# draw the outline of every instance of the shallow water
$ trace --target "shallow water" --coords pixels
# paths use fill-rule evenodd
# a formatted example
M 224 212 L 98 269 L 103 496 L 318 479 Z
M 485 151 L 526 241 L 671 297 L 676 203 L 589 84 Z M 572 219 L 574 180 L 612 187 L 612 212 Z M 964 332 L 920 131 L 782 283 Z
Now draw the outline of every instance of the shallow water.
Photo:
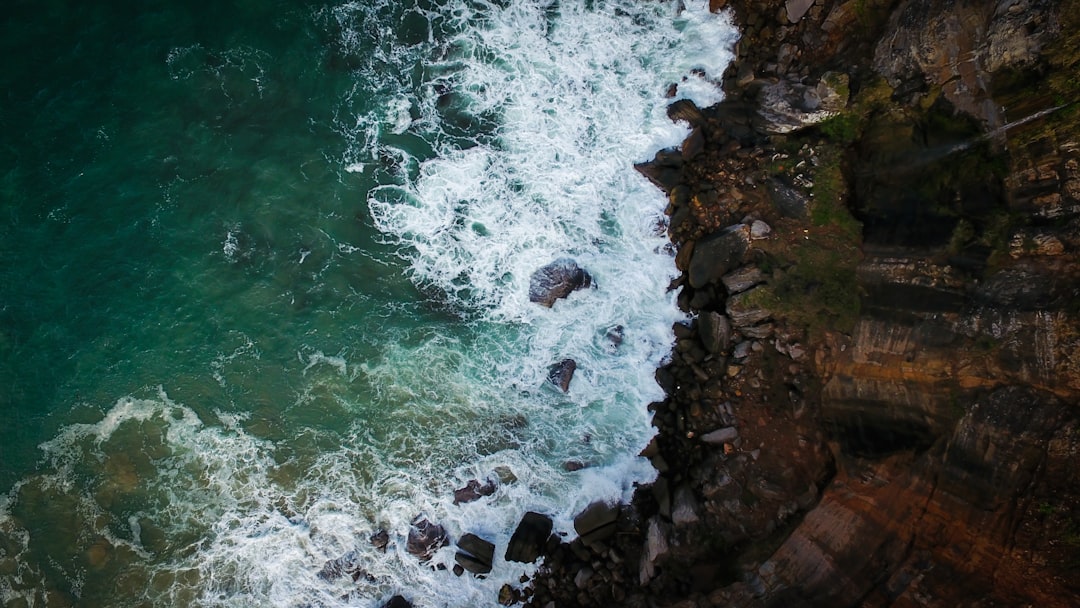
M 704 106 L 719 101 L 718 79 L 736 35 L 725 16 L 708 15 L 704 3 L 563 2 L 444 2 L 242 3 L 194 8 L 176 3 L 17 2 L 0 8 L 4 62 L 0 116 L 6 136 L 0 151 L 0 375 L 3 424 L 0 438 L 0 597 L 5 605 L 375 606 L 399 592 L 419 606 L 493 606 L 498 588 L 530 568 L 500 559 L 510 534 L 526 509 L 549 513 L 559 533 L 572 534 L 572 515 L 591 501 L 623 499 L 656 473 L 637 454 L 652 436 L 646 405 L 663 397 L 652 375 L 671 347 L 671 324 L 681 318 L 667 285 L 676 270 L 662 230 L 664 197 L 630 167 L 687 134 L 664 116 L 668 85 Z M 423 565 L 403 550 L 410 521 L 419 513 L 445 526 L 453 539 L 470 531 L 497 543 L 495 570 L 484 580 L 430 567 L 454 564 L 452 544 Z M 528 302 L 529 277 L 537 267 L 568 255 L 593 274 L 594 286 L 546 308 Z M 499 481 L 492 497 L 454 506 L 452 492 L 472 479 Z M 319 578 L 324 563 L 348 554 L 364 574 L 356 580 Z M 567 357 L 579 364 L 568 394 L 546 382 L 549 366 Z M 380 554 L 366 539 L 380 528 L 390 533 L 389 550 Z

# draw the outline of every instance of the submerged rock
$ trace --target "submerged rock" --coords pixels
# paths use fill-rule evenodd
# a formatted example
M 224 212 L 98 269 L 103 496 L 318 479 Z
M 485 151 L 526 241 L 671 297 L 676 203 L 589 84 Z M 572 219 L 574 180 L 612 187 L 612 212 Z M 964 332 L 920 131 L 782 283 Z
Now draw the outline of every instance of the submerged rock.
M 359 565 L 360 561 L 360 557 L 358 551 L 351 551 L 338 558 L 325 562 L 322 568 L 317 575 L 324 580 L 328 581 L 332 581 L 347 575 L 355 582 L 363 577 L 368 579 L 369 573 Z
M 550 308 L 556 300 L 567 297 L 573 291 L 587 288 L 592 285 L 592 277 L 573 260 L 569 258 L 559 258 L 553 262 L 535 271 L 530 279 L 529 298 L 531 302 L 535 302 Z
M 385 552 L 387 546 L 389 542 L 389 533 L 385 530 L 379 530 L 371 535 L 370 540 L 371 543 L 377 550 Z
M 473 479 L 467 482 L 466 486 L 454 491 L 454 504 L 457 505 L 475 501 L 482 497 L 492 495 L 496 488 L 494 481 L 488 480 L 482 485 L 478 480 Z

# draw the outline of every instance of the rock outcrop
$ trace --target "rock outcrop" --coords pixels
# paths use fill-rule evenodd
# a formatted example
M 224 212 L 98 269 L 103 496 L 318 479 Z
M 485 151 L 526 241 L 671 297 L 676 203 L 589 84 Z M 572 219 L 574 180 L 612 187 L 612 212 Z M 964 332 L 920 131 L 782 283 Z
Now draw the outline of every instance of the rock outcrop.
M 656 373 L 669 397 L 650 406 L 659 435 L 645 452 L 660 476 L 607 524 L 616 534 L 552 546 L 527 605 L 624 606 L 1072 606 L 1080 595 L 1080 474 L 1074 464 L 1080 453 L 1080 142 L 1077 111 L 1058 111 L 1064 89 L 1051 68 L 1075 69 L 1075 36 L 1078 8 L 1071 0 L 1019 0 L 1001 3 L 936 0 L 793 0 L 782 7 L 753 0 L 728 1 L 744 31 L 736 62 L 726 77 L 727 99 L 713 109 L 675 102 L 668 116 L 693 128 L 681 150 L 666 150 L 637 168 L 669 196 L 669 233 L 678 250 L 680 305 L 698 315 L 695 324 L 677 324 L 671 363 Z
M 559 258 L 553 262 L 536 270 L 530 278 L 529 297 L 530 301 L 549 308 L 553 306 L 556 300 L 566 297 L 574 291 L 590 287 L 592 283 L 592 277 L 571 258 Z

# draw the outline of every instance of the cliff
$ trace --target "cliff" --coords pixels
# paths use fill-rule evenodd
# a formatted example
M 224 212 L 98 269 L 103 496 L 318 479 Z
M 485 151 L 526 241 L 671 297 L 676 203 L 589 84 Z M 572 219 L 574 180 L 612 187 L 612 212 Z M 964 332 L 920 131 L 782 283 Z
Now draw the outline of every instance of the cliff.
M 659 435 L 647 453 L 662 475 L 614 515 L 610 535 L 550 546 L 545 568 L 523 593 L 531 606 L 1072 606 L 1080 595 L 1080 407 L 1080 107 L 1080 9 L 1075 0 L 829 0 L 719 1 L 712 7 L 733 10 L 745 33 L 725 82 L 728 101 L 707 110 L 676 102 L 668 114 L 695 129 L 680 149 L 663 152 L 639 169 L 671 196 L 669 232 L 678 249 L 680 301 L 697 319 L 677 329 L 672 363 L 657 373 L 669 399 L 652 406 Z

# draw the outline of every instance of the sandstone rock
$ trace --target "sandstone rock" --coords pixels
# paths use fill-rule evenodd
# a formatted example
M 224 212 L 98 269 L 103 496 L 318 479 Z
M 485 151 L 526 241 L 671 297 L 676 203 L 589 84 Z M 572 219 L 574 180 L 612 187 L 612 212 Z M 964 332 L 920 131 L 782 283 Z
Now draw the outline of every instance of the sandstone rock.
M 739 435 L 738 430 L 734 427 L 724 427 L 726 428 L 717 429 L 702 436 L 701 439 L 704 443 L 715 445 L 721 445 L 725 443 L 734 441 Z
M 548 381 L 566 393 L 568 390 L 577 366 L 576 362 L 572 359 L 565 359 L 549 368 Z
M 573 291 L 587 288 L 593 283 L 590 275 L 578 266 L 576 262 L 569 258 L 559 258 L 553 262 L 535 271 L 530 279 L 529 298 L 531 302 L 535 302 L 550 308 L 556 300 L 567 297 Z
M 608 538 L 616 532 L 616 523 L 620 509 L 619 504 L 610 504 L 600 501 L 591 504 L 574 519 L 574 527 L 584 544 L 590 545 L 598 541 Z
M 458 489 L 454 491 L 454 504 L 457 505 L 474 501 L 482 497 L 492 495 L 496 489 L 493 481 L 487 480 L 483 485 L 477 480 L 473 479 L 468 481 L 465 487 Z
M 526 512 L 519 523 L 508 544 L 505 556 L 505 560 L 526 563 L 532 563 L 543 554 L 548 538 L 551 534 L 553 523 L 551 519 L 544 515 L 533 512 Z
M 486 574 L 491 571 L 494 554 L 494 544 L 471 533 L 467 533 L 461 537 L 457 543 L 459 550 L 455 555 L 455 561 L 466 570 L 475 574 Z
M 721 277 L 732 269 L 741 264 L 749 246 L 749 227 L 739 224 L 724 229 L 697 242 L 690 262 L 688 276 L 691 287 L 700 288 Z
M 698 331 L 703 345 L 708 352 L 715 354 L 725 353 L 730 348 L 731 334 L 731 327 L 726 317 L 717 312 L 703 312 L 698 318 Z
M 755 266 L 745 266 L 722 276 L 721 281 L 727 290 L 729 294 L 735 294 L 743 292 L 759 284 L 765 282 L 765 277 L 761 270 Z
M 417 557 L 422 561 L 428 561 L 438 549 L 448 543 L 447 534 L 444 528 L 440 525 L 432 523 L 422 516 L 418 516 L 412 523 L 408 535 L 406 549 L 409 553 Z

